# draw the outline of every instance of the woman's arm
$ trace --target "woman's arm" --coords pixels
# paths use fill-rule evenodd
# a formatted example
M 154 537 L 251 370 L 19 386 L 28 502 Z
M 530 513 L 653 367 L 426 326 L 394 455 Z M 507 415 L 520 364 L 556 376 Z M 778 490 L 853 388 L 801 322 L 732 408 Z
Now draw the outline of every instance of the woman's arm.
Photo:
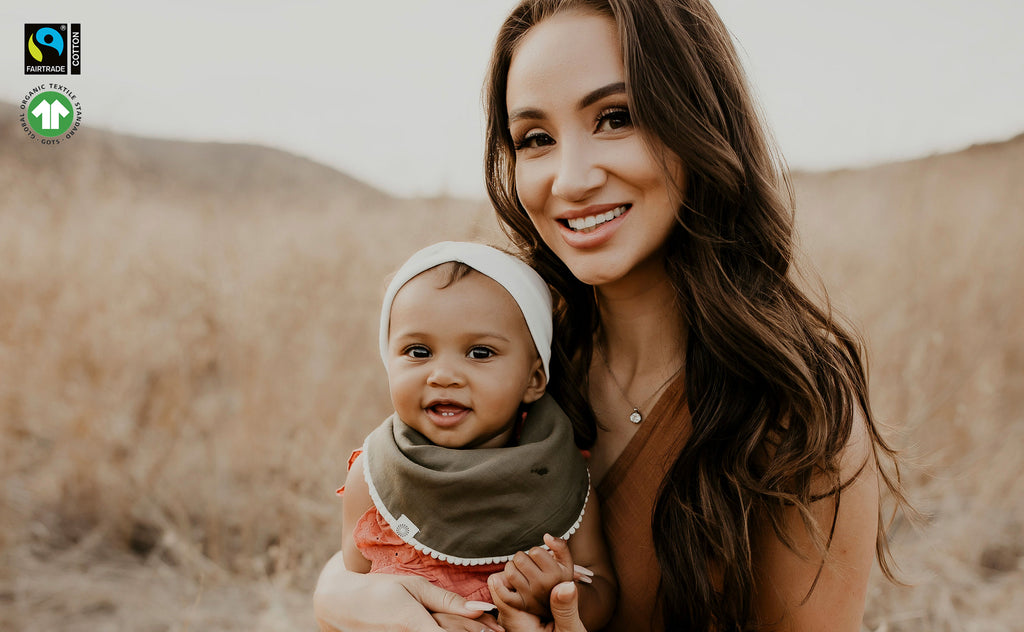
M 590 629 L 600 629 L 609 621 L 616 605 L 618 586 L 604 536 L 600 515 L 599 503 L 595 491 L 591 489 L 586 508 L 583 522 L 567 543 L 574 564 L 582 566 L 592 572 L 592 581 L 578 585 L 579 599 L 579 611 L 582 622 Z
M 757 622 L 772 630 L 799 632 L 825 630 L 858 632 L 861 628 L 869 574 L 873 563 L 878 520 L 879 494 L 875 463 L 863 418 L 858 417 L 840 462 L 840 480 L 850 483 L 838 494 L 813 503 L 811 510 L 818 527 L 827 537 L 835 524 L 830 546 L 824 564 L 796 508 L 786 509 L 785 520 L 797 551 L 790 550 L 770 529 L 757 535 L 753 544 L 758 585 L 755 600 Z

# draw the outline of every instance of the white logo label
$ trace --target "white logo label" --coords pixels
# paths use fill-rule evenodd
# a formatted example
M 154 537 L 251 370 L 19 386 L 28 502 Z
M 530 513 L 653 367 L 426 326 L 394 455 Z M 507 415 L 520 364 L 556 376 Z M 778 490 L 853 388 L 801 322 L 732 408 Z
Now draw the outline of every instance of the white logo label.
M 405 539 L 413 537 L 417 534 L 419 530 L 407 516 L 403 514 L 397 519 L 393 529 L 400 538 Z

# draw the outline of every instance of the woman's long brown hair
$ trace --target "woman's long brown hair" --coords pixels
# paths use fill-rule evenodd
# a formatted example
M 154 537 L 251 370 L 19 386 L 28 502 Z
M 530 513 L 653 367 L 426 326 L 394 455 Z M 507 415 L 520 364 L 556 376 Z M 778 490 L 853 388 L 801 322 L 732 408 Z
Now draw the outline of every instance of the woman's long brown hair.
M 519 41 L 532 26 L 558 12 L 575 9 L 596 12 L 614 19 L 622 46 L 630 113 L 639 130 L 680 157 L 688 173 L 677 225 L 667 243 L 666 265 L 686 324 L 686 391 L 693 433 L 661 483 L 651 526 L 661 571 L 660 597 L 668 630 L 746 630 L 755 627 L 753 606 L 756 584 L 751 534 L 770 529 L 793 550 L 794 538 L 783 518 L 785 508 L 797 507 L 824 560 L 832 534 L 811 517 L 811 504 L 826 497 L 834 498 L 833 524 L 845 482 L 840 477 L 839 460 L 859 413 L 865 418 L 876 461 L 882 458 L 895 465 L 895 453 L 878 433 L 871 411 L 861 342 L 847 327 L 838 323 L 825 298 L 821 307 L 797 286 L 790 274 L 793 251 L 793 198 L 786 170 L 775 153 L 755 107 L 728 32 L 708 0 L 526 0 L 514 9 L 499 31 L 486 88 L 487 125 L 485 174 L 488 193 L 509 235 L 556 291 L 556 346 L 567 376 L 585 392 L 595 335 L 600 325 L 593 290 L 578 280 L 542 241 L 518 199 L 514 181 L 515 153 L 508 127 L 506 93 L 508 69 Z M 884 574 L 893 578 L 880 509 L 876 554 Z M 904 504 L 898 473 L 879 468 L 880 477 L 899 503 Z M 580 443 L 590 443 L 595 435 L 591 414 L 577 428 Z

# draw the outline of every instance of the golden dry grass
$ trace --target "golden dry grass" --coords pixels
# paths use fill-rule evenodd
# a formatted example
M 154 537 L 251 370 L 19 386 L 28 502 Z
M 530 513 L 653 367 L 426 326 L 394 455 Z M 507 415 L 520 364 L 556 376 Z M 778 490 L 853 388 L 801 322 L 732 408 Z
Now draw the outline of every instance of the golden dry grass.
M 976 147 L 955 154 L 869 169 L 803 177 L 798 180 L 798 199 L 805 246 L 840 304 L 860 322 L 871 349 L 873 396 L 878 417 L 894 428 L 893 441 L 907 453 L 907 488 L 915 505 L 929 517 L 922 531 L 898 522 L 893 535 L 894 548 L 910 587 L 900 588 L 875 579 L 871 587 L 865 624 L 869 630 L 902 631 L 1019 630 L 1024 617 L 1024 281 L 1024 254 L 1018 244 L 1024 236 L 1024 142 L 1024 135 L 1004 144 Z
M 385 276 L 414 248 L 441 238 L 497 238 L 490 211 L 480 202 L 393 199 L 310 162 L 260 148 L 145 141 L 85 130 L 59 149 L 31 146 L 16 134 L 0 135 L 0 591 L 0 630 L 313 630 L 308 597 L 318 569 L 338 544 L 341 522 L 333 490 L 343 477 L 348 453 L 388 410 L 386 385 L 375 347 L 376 312 Z M 914 461 L 907 471 L 908 492 L 930 519 L 920 531 L 898 522 L 892 541 L 910 588 L 895 587 L 873 576 L 865 630 L 1012 630 L 1024 617 L 1024 487 L 1020 447 L 1024 438 L 1024 285 L 1016 242 L 1024 235 L 1023 139 L 901 165 L 797 177 L 803 245 L 840 306 L 869 334 L 876 411 Z

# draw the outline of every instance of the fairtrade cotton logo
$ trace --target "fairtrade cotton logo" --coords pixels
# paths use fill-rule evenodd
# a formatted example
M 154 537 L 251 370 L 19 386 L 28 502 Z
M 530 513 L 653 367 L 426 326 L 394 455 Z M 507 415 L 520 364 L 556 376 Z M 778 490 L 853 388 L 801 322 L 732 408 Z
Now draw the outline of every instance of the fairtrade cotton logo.
M 41 45 L 53 49 L 58 56 L 63 56 L 64 48 L 64 39 L 59 32 L 52 28 L 48 27 L 44 27 L 29 36 L 28 45 L 27 43 L 29 54 L 38 62 L 42 62 L 44 57 L 42 50 L 38 47 Z
M 50 23 L 48 24 L 25 24 L 24 51 L 25 75 L 81 75 L 81 23 Z

